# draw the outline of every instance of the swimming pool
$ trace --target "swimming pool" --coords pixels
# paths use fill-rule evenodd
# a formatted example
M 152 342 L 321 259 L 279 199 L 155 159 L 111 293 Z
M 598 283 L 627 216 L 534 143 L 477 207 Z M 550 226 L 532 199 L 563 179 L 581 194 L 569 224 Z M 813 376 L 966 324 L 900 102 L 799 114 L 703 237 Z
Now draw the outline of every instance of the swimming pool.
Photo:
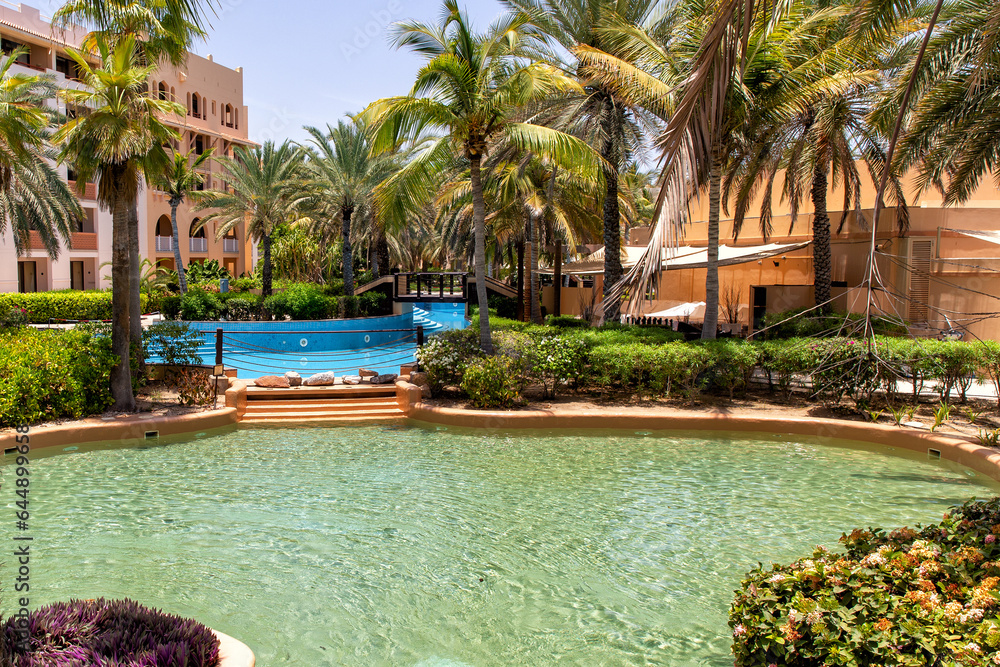
M 869 525 L 892 526 L 937 521 L 950 504 L 995 494 L 996 484 L 965 469 L 934 461 L 888 456 L 885 449 L 777 438 L 752 440 L 739 436 L 656 433 L 535 432 L 501 433 L 397 426 L 352 428 L 240 429 L 167 446 L 97 449 L 37 459 L 32 463 L 33 525 L 37 556 L 32 562 L 33 606 L 64 598 L 128 597 L 198 619 L 251 645 L 261 665 L 627 665 L 732 665 L 726 611 L 742 574 L 760 561 L 787 561 L 808 553 L 818 542 L 833 547 L 842 531 Z M 13 464 L 7 459 L 2 488 L 12 490 Z M 1 522 L 5 539 L 13 538 L 13 522 Z
M 190 327 L 204 333 L 204 343 L 199 353 L 205 365 L 215 365 L 215 342 L 217 329 L 223 328 L 223 363 L 229 368 L 236 368 L 239 378 L 248 379 L 294 371 L 306 377 L 315 373 L 333 371 L 339 375 L 354 374 L 362 367 L 382 373 L 398 373 L 400 366 L 414 362 L 417 345 L 416 326 L 422 326 L 426 337 L 446 330 L 464 328 L 469 324 L 465 317 L 465 304 L 416 303 L 411 312 L 393 316 L 340 320 L 266 322 L 190 322 Z

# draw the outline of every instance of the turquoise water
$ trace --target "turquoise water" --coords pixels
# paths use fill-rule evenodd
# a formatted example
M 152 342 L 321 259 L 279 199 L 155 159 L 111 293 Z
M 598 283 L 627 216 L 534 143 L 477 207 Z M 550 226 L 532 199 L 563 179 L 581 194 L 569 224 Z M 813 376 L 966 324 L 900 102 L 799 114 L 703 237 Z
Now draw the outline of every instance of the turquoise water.
M 416 326 L 423 326 L 425 338 L 450 329 L 463 329 L 470 323 L 465 318 L 465 303 L 414 303 L 413 314 L 344 320 L 252 322 L 190 322 L 189 326 L 204 333 L 206 339 L 198 352 L 204 365 L 214 365 L 216 357 L 215 344 L 217 328 L 224 329 L 223 362 L 227 368 L 236 369 L 241 380 L 295 371 L 304 377 L 317 373 L 333 372 L 339 375 L 354 375 L 361 367 L 381 373 L 398 373 L 401 365 L 414 363 L 417 344 Z M 151 361 L 158 361 L 159 357 L 153 354 Z
M 935 521 L 953 503 L 994 494 L 995 485 L 969 472 L 934 462 L 891 457 L 871 450 L 796 441 L 654 434 L 464 432 L 402 427 L 239 430 L 166 446 L 97 449 L 35 459 L 32 464 L 33 605 L 69 598 L 128 597 L 203 621 L 250 644 L 261 667 L 276 665 L 732 665 L 726 610 L 742 574 L 759 561 L 785 561 L 807 553 L 819 542 L 833 547 L 842 531 L 863 525 L 893 526 Z M 13 463 L 8 455 L 0 491 L 8 518 L 0 521 L 0 539 L 11 540 L 14 520 Z M 0 573 L 6 591 L 13 576 L 9 564 Z M 4 612 L 11 613 L 10 595 L 3 595 Z

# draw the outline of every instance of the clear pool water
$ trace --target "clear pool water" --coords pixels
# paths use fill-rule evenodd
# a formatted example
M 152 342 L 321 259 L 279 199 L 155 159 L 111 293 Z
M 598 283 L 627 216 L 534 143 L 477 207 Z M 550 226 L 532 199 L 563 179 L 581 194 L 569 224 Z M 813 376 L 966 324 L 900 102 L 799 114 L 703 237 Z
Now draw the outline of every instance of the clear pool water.
M 466 432 L 402 427 L 240 430 L 173 445 L 98 449 L 36 459 L 32 464 L 34 556 L 32 562 L 32 605 L 60 599 L 127 596 L 203 621 L 250 644 L 262 665 L 448 665 L 732 665 L 726 610 L 742 574 L 759 561 L 785 561 L 806 553 L 817 543 L 833 546 L 843 530 L 868 525 L 892 526 L 934 521 L 953 503 L 994 494 L 995 485 L 963 469 L 863 449 L 796 441 L 658 434 Z M 14 519 L 13 466 L 9 458 L 3 471 L 4 539 L 11 543 Z M 3 610 L 11 613 L 10 595 L 2 596 Z
M 398 373 L 401 365 L 414 363 L 417 344 L 416 326 L 423 326 L 425 338 L 449 329 L 464 329 L 467 325 L 464 303 L 414 303 L 412 314 L 350 320 L 258 322 L 190 322 L 189 326 L 204 333 L 204 343 L 199 351 L 203 364 L 214 365 L 216 357 L 215 344 L 217 328 L 224 328 L 223 361 L 226 367 L 236 369 L 240 379 L 253 379 L 263 376 L 295 371 L 304 377 L 317 373 L 332 371 L 338 375 L 354 375 L 361 367 L 383 373 Z

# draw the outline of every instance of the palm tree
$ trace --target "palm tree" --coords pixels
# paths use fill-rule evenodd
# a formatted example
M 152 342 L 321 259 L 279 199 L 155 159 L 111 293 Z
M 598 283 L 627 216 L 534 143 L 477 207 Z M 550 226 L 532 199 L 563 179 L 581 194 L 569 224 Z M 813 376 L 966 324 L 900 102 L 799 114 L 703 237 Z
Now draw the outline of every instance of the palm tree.
M 133 39 L 124 39 L 113 50 L 98 39 L 97 43 L 103 66 L 93 68 L 79 52 L 69 51 L 79 67 L 84 88 L 62 90 L 59 94 L 68 104 L 85 111 L 67 121 L 55 134 L 54 139 L 62 145 L 61 159 L 74 165 L 81 185 L 96 180 L 98 184 L 97 201 L 113 213 L 112 249 L 112 348 L 119 360 L 111 378 L 115 409 L 131 411 L 135 409 L 130 370 L 130 341 L 132 320 L 140 318 L 141 313 L 132 308 L 130 296 L 130 218 L 142 186 L 143 174 L 157 154 L 163 155 L 161 145 L 177 138 L 177 133 L 164 123 L 163 118 L 185 112 L 180 105 L 153 97 L 147 91 L 146 82 L 154 68 L 137 64 L 138 49 Z
M 202 210 L 212 209 L 199 222 L 198 229 L 213 221 L 218 223 L 216 235 L 219 240 L 240 224 L 246 223 L 246 233 L 263 245 L 263 297 L 271 296 L 272 290 L 272 271 L 271 254 L 272 234 L 279 225 L 298 221 L 302 218 L 301 211 L 308 199 L 302 187 L 303 152 L 288 141 L 277 147 L 271 140 L 256 148 L 237 147 L 234 158 L 219 158 L 222 169 L 220 177 L 227 185 L 226 190 L 211 190 L 197 193 L 195 198 Z
M 554 53 L 549 56 L 565 71 L 576 77 L 582 87 L 581 92 L 553 101 L 557 112 L 541 114 L 545 121 L 585 139 L 599 151 L 604 161 L 603 233 L 605 249 L 603 290 L 605 321 L 618 321 L 622 297 L 612 298 L 609 292 L 622 277 L 621 250 L 621 229 L 622 213 L 619 203 L 622 176 L 645 141 L 644 133 L 656 125 L 656 114 L 651 106 L 641 105 L 622 93 L 621 89 L 592 76 L 577 60 L 563 62 Z M 661 3 L 652 0 L 504 0 L 505 4 L 519 12 L 550 37 L 567 53 L 576 54 L 581 48 L 609 51 L 610 47 L 603 28 L 612 17 L 619 25 L 630 26 L 655 33 L 666 29 Z
M 756 123 L 741 134 L 743 145 L 738 148 L 727 177 L 726 198 L 735 189 L 734 235 L 738 235 L 752 198 L 763 190 L 760 220 L 761 232 L 766 240 L 771 234 L 772 189 L 779 172 L 784 172 L 783 197 L 789 203 L 792 228 L 807 192 L 813 206 L 813 244 L 815 305 L 823 312 L 832 312 L 831 289 L 832 268 L 831 227 L 826 197 L 830 183 L 844 187 L 845 197 L 838 233 L 852 210 L 863 225 L 861 190 L 864 179 L 857 166 L 858 157 L 866 163 L 873 183 L 887 169 L 883 134 L 870 121 L 878 83 L 885 78 L 884 71 L 902 63 L 884 61 L 889 46 L 902 35 L 896 30 L 876 39 L 858 40 L 851 33 L 846 4 L 818 10 L 802 2 L 792 6 L 782 22 L 790 27 L 781 33 L 772 33 L 771 43 L 782 42 L 775 50 L 778 77 L 769 82 L 769 93 L 754 100 Z M 897 226 L 901 235 L 909 226 L 904 192 L 898 176 L 890 175 L 891 199 L 897 207 Z
M 82 210 L 76 197 L 49 162 L 56 156 L 48 141 L 49 129 L 55 120 L 52 110 L 44 106 L 44 101 L 55 96 L 56 87 L 50 79 L 39 75 L 11 74 L 10 69 L 21 51 L 16 50 L 5 57 L 0 67 L 0 234 L 10 226 L 17 253 L 22 254 L 31 231 L 37 231 L 50 257 L 58 257 L 61 239 L 69 239 L 76 221 L 82 217 Z
M 947 205 L 966 202 L 985 175 L 1000 174 L 1000 111 L 996 102 L 1000 94 L 1000 4 L 992 0 L 965 0 L 946 4 L 941 13 L 941 26 L 930 39 L 925 56 L 919 65 L 914 93 L 916 100 L 910 111 L 910 121 L 895 164 L 898 172 L 915 165 L 919 166 L 919 184 L 923 190 L 933 185 L 943 189 Z M 897 87 L 901 93 L 908 83 L 902 79 Z
M 172 246 L 181 293 L 187 293 L 187 283 L 180 249 L 177 219 L 177 209 L 190 194 L 195 192 L 204 179 L 198 171 L 211 157 L 215 148 L 211 148 L 198 155 L 193 155 L 193 149 L 186 154 L 173 150 L 165 172 L 154 175 L 153 181 L 159 189 L 168 195 L 171 208 Z
M 465 12 L 460 10 L 456 0 L 445 0 L 442 20 L 433 26 L 419 22 L 404 22 L 396 25 L 396 47 L 409 47 L 426 59 L 409 96 L 377 100 L 361 114 L 372 129 L 374 151 L 382 152 L 395 150 L 403 139 L 415 140 L 428 132 L 440 131 L 443 135 L 384 184 L 382 199 L 398 196 L 429 201 L 436 171 L 452 163 L 456 152 L 469 166 L 475 240 L 474 257 L 480 317 L 480 345 L 485 352 L 493 352 L 487 304 L 485 223 L 487 214 L 483 191 L 482 164 L 493 142 L 502 136 L 512 144 L 563 164 L 597 165 L 587 145 L 566 134 L 514 119 L 521 106 L 557 93 L 579 90 L 579 85 L 553 67 L 533 60 L 539 49 L 539 36 L 523 17 L 502 16 L 485 33 L 474 33 Z
M 372 216 L 373 200 L 376 187 L 396 169 L 396 164 L 390 153 L 376 154 L 372 152 L 368 134 L 358 120 L 348 123 L 339 121 L 336 127 L 328 125 L 326 133 L 314 127 L 305 128 L 311 137 L 306 164 L 310 179 L 319 192 L 314 204 L 321 214 L 336 215 L 341 219 L 340 232 L 342 245 L 344 295 L 354 295 L 353 256 L 351 241 L 352 221 L 353 216 Z

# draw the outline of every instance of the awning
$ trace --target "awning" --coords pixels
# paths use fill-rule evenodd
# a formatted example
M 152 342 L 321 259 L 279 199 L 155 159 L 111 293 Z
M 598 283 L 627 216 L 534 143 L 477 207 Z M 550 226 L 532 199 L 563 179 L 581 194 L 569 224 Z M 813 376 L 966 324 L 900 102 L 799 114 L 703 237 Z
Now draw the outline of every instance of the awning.
M 707 304 L 703 302 L 696 302 L 684 303 L 662 311 L 650 313 L 646 313 L 641 316 L 645 317 L 668 318 L 674 318 L 689 317 L 701 308 L 703 309 Z
M 790 244 L 770 244 L 751 246 L 731 246 L 723 245 L 719 247 L 719 266 L 727 266 L 752 262 L 802 249 L 810 245 L 811 241 Z M 662 250 L 662 270 L 706 268 L 708 259 L 708 248 L 682 246 Z M 604 270 L 604 248 L 579 261 L 566 263 L 562 267 L 562 274 L 567 275 L 591 275 L 602 274 Z M 647 246 L 626 246 L 622 252 L 623 268 L 627 270 L 636 264 Z M 554 268 L 539 268 L 540 273 L 549 275 L 554 274 Z
M 996 244 L 1000 244 L 1000 231 L 980 230 L 966 230 L 943 228 L 942 231 L 952 232 L 978 239 L 984 241 Z

